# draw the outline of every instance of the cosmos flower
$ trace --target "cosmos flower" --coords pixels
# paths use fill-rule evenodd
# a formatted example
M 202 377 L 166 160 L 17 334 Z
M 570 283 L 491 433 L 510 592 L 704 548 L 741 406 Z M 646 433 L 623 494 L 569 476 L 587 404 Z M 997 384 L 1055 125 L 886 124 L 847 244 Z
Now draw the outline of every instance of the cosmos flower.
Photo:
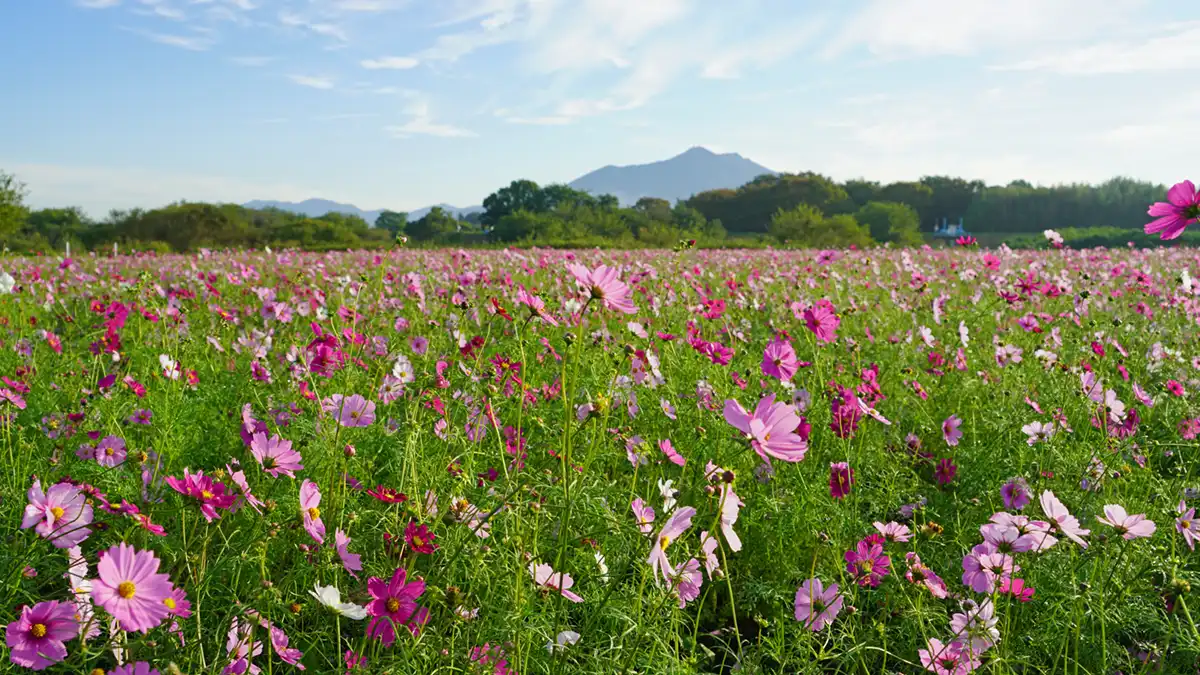
M 76 637 L 80 626 L 74 617 L 75 611 L 71 604 L 54 601 L 38 602 L 32 607 L 26 605 L 21 608 L 19 619 L 6 626 L 6 642 L 10 650 L 10 660 L 16 665 L 39 671 L 66 659 L 68 653 L 64 643 Z
M 1104 517 L 1096 517 L 1098 521 L 1112 527 L 1127 540 L 1131 540 L 1139 538 L 1148 538 L 1156 532 L 1156 526 L 1154 522 L 1147 519 L 1145 514 L 1128 515 L 1122 505 L 1110 504 L 1104 507 Z
M 160 562 L 151 551 L 138 551 L 123 542 L 110 548 L 100 560 L 97 569 L 97 579 L 93 580 L 92 599 L 118 621 L 122 630 L 148 632 L 159 625 L 172 611 L 164 601 L 173 596 L 173 589 L 168 575 L 158 572 Z
M 675 575 L 675 571 L 666 554 L 669 545 L 676 540 L 691 527 L 691 520 L 697 510 L 691 506 L 679 508 L 672 512 L 653 541 L 651 551 L 647 561 L 655 575 L 656 579 L 670 579 Z
M 335 532 L 335 545 L 336 551 L 344 567 L 348 573 L 356 579 L 358 578 L 356 572 L 362 570 L 361 554 L 353 554 L 348 551 L 348 547 L 351 542 L 351 538 L 339 528 Z
M 581 288 L 590 298 L 601 301 L 606 308 L 628 314 L 636 313 L 637 309 L 633 302 L 630 288 L 619 279 L 619 272 L 616 268 L 612 268 L 602 265 L 592 270 L 578 264 L 569 264 L 568 268 Z
M 316 542 L 323 545 L 326 532 L 319 508 L 322 496 L 318 487 L 314 482 L 306 479 L 302 484 L 300 490 L 300 507 L 304 528 Z
M 90 535 L 91 529 L 87 527 L 93 520 L 93 507 L 87 503 L 86 496 L 79 488 L 69 483 L 57 483 L 44 493 L 39 480 L 35 480 L 29 489 L 27 495 L 29 502 L 25 507 L 21 525 L 22 529 L 33 528 L 38 535 L 48 540 L 57 548 L 71 548 L 77 546 Z
M 789 341 L 777 338 L 769 343 L 764 351 L 761 367 L 762 372 L 769 377 L 773 377 L 782 381 L 790 381 L 795 375 L 798 369 L 798 360 L 795 352 Z
M 842 609 L 844 601 L 843 597 L 839 592 L 839 585 L 833 582 L 827 589 L 819 579 L 814 578 L 803 581 L 795 594 L 794 607 L 794 615 L 796 620 L 802 623 L 805 627 L 814 632 L 818 632 L 833 622 Z
M 794 433 L 802 422 L 794 407 L 782 402 L 776 402 L 774 395 L 770 394 L 760 400 L 752 413 L 747 413 L 740 403 L 732 399 L 725 400 L 724 417 L 726 422 L 743 432 L 754 450 L 767 464 L 773 458 L 788 462 L 797 462 L 802 460 L 808 448 L 807 443 L 799 436 Z
M 424 593 L 427 584 L 422 580 L 409 580 L 405 568 L 399 568 L 394 571 L 392 578 L 386 582 L 379 578 L 373 577 L 368 580 L 368 590 L 373 600 L 365 608 L 372 618 L 368 625 L 367 632 L 369 636 L 378 638 L 386 645 L 394 644 L 396 635 L 395 630 L 396 626 L 408 626 L 412 633 L 416 634 L 427 619 L 427 610 L 417 604 L 417 598 Z
M 583 598 L 568 589 L 574 585 L 574 581 L 570 575 L 560 572 L 555 572 L 549 564 L 530 563 L 529 570 L 535 585 L 558 593 L 568 600 L 575 603 L 583 602 Z
M 1191 225 L 1200 221 L 1200 195 L 1191 180 L 1185 180 L 1174 185 L 1167 193 L 1168 202 L 1157 202 L 1149 207 L 1148 214 L 1156 219 L 1144 226 L 1144 233 L 1149 234 L 1159 234 L 1161 240 L 1171 240 L 1179 237 Z
M 257 432 L 252 435 L 250 446 L 251 453 L 266 473 L 276 478 L 283 475 L 293 479 L 296 471 L 303 470 L 302 459 L 300 453 L 292 449 L 292 444 L 289 440 L 283 439 L 277 435 L 273 435 L 268 439 L 265 433 Z
M 321 586 L 317 584 L 309 591 L 310 595 L 328 609 L 338 615 L 354 620 L 363 620 L 368 614 L 367 610 L 362 606 L 352 603 L 345 603 L 341 601 L 340 591 L 334 586 Z
M 830 471 L 829 482 L 830 494 L 833 499 L 842 499 L 850 493 L 851 487 L 854 483 L 854 470 L 845 462 L 830 463 Z
M 226 510 L 231 509 L 239 497 L 235 493 L 228 492 L 225 484 L 214 480 L 211 476 L 206 476 L 202 471 L 192 474 L 189 469 L 185 467 L 183 480 L 170 476 L 164 478 L 168 485 L 181 494 L 192 498 L 200 502 L 202 514 L 208 522 L 221 518 L 217 509 Z

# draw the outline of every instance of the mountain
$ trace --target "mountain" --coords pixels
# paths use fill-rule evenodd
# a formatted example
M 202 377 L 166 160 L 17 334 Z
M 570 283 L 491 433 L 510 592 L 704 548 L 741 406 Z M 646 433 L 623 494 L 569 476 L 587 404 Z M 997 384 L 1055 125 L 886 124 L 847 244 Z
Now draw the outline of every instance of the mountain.
M 342 213 L 361 217 L 372 226 L 382 210 L 363 210 L 353 205 L 315 198 L 300 202 L 288 202 L 269 200 L 254 200 L 243 204 L 244 207 L 254 209 L 275 208 L 300 214 L 311 217 L 318 217 L 330 212 Z M 470 213 L 484 210 L 480 206 L 476 206 L 461 208 L 446 204 L 436 205 L 460 218 Z M 419 219 L 429 212 L 433 206 L 418 209 L 408 212 L 408 220 L 413 221 Z
M 672 158 L 647 164 L 623 166 L 606 166 L 580 177 L 569 183 L 570 187 L 597 195 L 610 194 L 617 196 L 624 205 L 632 204 L 642 197 L 658 197 L 673 202 L 707 190 L 725 188 L 734 189 L 761 175 L 775 172 L 735 153 L 718 154 L 701 147 L 694 147 Z

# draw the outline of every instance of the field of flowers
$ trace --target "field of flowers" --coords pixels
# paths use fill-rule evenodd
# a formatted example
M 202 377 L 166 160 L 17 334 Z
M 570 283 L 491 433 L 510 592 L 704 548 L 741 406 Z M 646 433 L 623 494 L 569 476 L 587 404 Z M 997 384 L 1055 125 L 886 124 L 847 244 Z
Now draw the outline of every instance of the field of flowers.
M 205 252 L 195 255 L 6 259 L 0 281 L 2 609 L 7 627 L 3 672 L 120 673 L 666 673 L 1191 673 L 1200 662 L 1197 562 L 1200 410 L 1200 255 L 1193 249 L 1048 250 L 694 251 L 576 251 Z

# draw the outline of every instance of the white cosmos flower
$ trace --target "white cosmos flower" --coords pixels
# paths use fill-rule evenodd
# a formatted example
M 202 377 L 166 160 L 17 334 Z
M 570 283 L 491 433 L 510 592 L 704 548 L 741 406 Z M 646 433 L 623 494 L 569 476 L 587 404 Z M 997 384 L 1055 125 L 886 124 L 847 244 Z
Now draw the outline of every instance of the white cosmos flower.
M 367 610 L 362 606 L 352 603 L 342 603 L 339 589 L 334 586 L 322 586 L 316 584 L 310 594 L 326 607 L 338 615 L 355 620 L 363 620 L 367 615 Z
M 5 271 L 0 271 L 0 293 L 5 294 L 11 294 L 15 286 L 15 279 L 10 274 Z
M 580 633 L 568 630 L 559 633 L 556 638 L 555 642 L 549 642 L 545 645 L 547 649 L 552 655 L 556 649 L 563 650 L 569 646 L 577 643 L 580 639 Z

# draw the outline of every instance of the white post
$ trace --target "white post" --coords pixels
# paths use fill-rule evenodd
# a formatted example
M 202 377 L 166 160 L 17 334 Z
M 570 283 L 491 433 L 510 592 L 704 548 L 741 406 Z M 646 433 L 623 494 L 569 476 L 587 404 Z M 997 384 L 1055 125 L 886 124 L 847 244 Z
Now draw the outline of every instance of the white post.
M 66 243 L 66 257 L 70 258 L 71 252 L 71 245 L 69 239 Z
M 118 255 L 118 246 L 116 242 L 114 242 L 113 245 L 113 255 L 114 257 Z

